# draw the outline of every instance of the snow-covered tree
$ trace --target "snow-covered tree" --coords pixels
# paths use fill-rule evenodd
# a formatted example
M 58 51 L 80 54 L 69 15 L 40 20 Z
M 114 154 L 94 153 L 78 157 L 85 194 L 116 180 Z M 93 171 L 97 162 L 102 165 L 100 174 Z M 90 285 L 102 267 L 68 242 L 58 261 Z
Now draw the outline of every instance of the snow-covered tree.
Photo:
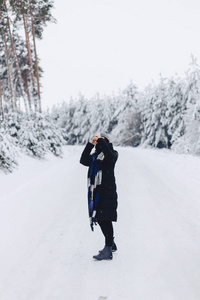
M 40 131 L 38 131 L 38 125 L 32 117 L 32 119 L 28 119 L 26 118 L 23 123 L 19 131 L 19 138 L 18 140 L 19 146 L 25 154 L 29 155 L 33 157 L 37 157 L 41 158 L 45 156 L 46 151 L 46 147 L 44 142 L 40 140 Z
M 49 113 L 46 114 L 42 117 L 44 118 L 40 118 L 40 122 L 38 125 L 41 132 L 41 137 L 44 141 L 46 146 L 47 151 L 49 151 L 53 153 L 54 155 L 58 156 L 62 156 L 62 145 L 66 144 L 65 140 L 64 139 L 62 129 L 57 126 L 50 116 Z
M 117 126 L 113 130 L 112 134 L 114 138 L 114 141 L 118 144 L 136 146 L 140 145 L 141 137 L 141 133 L 142 123 L 140 107 L 138 102 L 139 100 L 139 96 L 137 87 L 131 82 L 127 88 L 121 93 L 120 97 L 120 101 L 118 101 L 118 107 L 113 115 L 113 119 L 117 119 Z
M 187 86 L 186 84 L 184 99 L 185 97 L 184 106 L 185 109 L 184 114 L 184 134 L 178 139 L 174 143 L 172 148 L 177 151 L 187 153 L 200 154 L 200 72 L 199 67 L 195 59 L 192 58 L 191 68 L 188 70 L 186 80 L 187 78 Z
M 0 130 L 0 168 L 4 170 L 4 171 L 8 171 L 10 172 L 16 167 L 17 163 L 17 153 L 16 148 L 12 142 L 10 136 L 7 134 L 5 132 L 1 127 Z
M 46 115 L 39 113 L 37 113 L 26 119 L 22 122 L 21 127 L 18 134 L 18 142 L 19 146 L 22 150 L 24 152 L 29 155 L 38 157 L 43 158 L 47 152 L 51 152 L 55 155 L 58 156 L 62 155 L 62 146 L 65 142 L 62 134 L 62 130 L 56 126 L 56 124 L 51 119 L 47 113 Z
M 13 143 L 17 145 L 18 143 L 19 131 L 21 127 L 21 123 L 22 121 L 21 119 L 23 115 L 19 114 L 21 113 L 9 113 L 5 115 L 4 120 L 4 125 L 6 129 L 6 131 L 13 139 Z

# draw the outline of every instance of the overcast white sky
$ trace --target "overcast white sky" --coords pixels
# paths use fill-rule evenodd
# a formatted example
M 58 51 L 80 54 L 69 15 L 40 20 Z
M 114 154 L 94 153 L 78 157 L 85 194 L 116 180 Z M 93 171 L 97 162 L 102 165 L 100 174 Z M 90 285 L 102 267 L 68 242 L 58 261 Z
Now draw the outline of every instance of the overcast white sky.
M 168 77 L 177 73 L 181 75 L 188 69 L 192 53 L 197 59 L 200 64 L 200 0 L 86 0 L 55 0 L 55 8 L 52 13 L 57 20 L 57 24 L 49 24 L 44 33 L 43 40 L 37 43 L 38 47 L 38 54 L 41 59 L 41 65 L 44 70 L 42 82 L 43 88 L 42 102 L 44 107 L 51 106 L 64 100 L 69 102 L 70 96 L 77 97 L 79 91 L 87 97 L 92 97 L 97 91 L 101 94 L 110 94 L 120 88 L 125 88 L 131 79 L 141 90 L 153 80 L 157 82 L 160 73 Z

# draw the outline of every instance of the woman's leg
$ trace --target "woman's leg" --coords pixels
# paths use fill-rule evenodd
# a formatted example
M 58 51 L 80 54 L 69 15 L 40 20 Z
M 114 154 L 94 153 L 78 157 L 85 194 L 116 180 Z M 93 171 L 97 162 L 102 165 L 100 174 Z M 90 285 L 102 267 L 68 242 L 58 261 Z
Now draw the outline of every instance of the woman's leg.
M 113 237 L 113 226 L 111 221 L 98 221 L 98 222 L 105 237 L 105 246 L 100 252 L 99 250 L 99 254 L 95 256 L 93 256 L 94 259 L 99 260 L 111 260 L 113 257 L 112 253 Z
M 111 247 L 112 247 L 113 243 L 113 234 L 114 234 L 112 222 L 110 221 L 98 221 L 98 223 L 105 237 L 105 245 Z

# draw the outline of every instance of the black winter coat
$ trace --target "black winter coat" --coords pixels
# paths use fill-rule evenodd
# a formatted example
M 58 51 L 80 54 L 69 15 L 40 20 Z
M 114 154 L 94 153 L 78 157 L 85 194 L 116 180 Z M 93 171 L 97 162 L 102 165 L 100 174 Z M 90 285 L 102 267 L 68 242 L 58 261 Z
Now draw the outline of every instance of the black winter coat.
M 114 169 L 118 156 L 118 152 L 114 150 L 111 143 L 108 144 L 103 138 L 99 138 L 97 142 L 101 149 L 104 154 L 104 159 L 102 162 L 102 181 L 100 197 L 99 203 L 97 211 L 96 216 L 97 221 L 117 221 L 117 196 L 115 178 L 114 173 Z M 88 142 L 81 156 L 80 163 L 88 167 L 90 163 L 90 153 L 94 146 L 93 144 Z

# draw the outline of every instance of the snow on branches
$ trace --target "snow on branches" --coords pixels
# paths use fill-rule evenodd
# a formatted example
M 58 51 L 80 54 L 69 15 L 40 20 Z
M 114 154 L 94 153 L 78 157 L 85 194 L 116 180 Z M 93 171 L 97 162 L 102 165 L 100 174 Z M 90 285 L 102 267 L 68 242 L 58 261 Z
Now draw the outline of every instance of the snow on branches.
M 57 156 L 62 156 L 62 145 L 66 143 L 62 135 L 62 130 L 57 127 L 50 117 L 48 113 L 44 114 L 38 113 L 28 117 L 22 113 L 5 114 L 4 119 L 0 119 L 0 168 L 4 170 L 12 171 L 17 164 L 17 154 L 21 151 L 26 154 L 32 157 L 44 158 L 46 154 L 50 152 Z
M 63 104 L 53 108 L 52 117 L 60 128 L 62 128 L 64 137 L 68 144 L 85 144 L 92 136 L 95 132 L 102 131 L 107 131 L 110 135 L 113 142 L 117 145 L 123 145 L 136 146 L 140 145 L 161 148 L 171 148 L 178 152 L 183 152 L 195 154 L 200 154 L 200 71 L 198 66 L 193 62 L 191 67 L 186 74 L 185 78 L 173 77 L 169 79 L 160 77 L 160 81 L 158 84 L 150 85 L 142 92 L 138 91 L 137 87 L 132 83 L 124 90 L 110 96 L 106 96 L 102 97 L 98 94 L 90 100 L 86 99 L 81 94 L 78 100 Z

